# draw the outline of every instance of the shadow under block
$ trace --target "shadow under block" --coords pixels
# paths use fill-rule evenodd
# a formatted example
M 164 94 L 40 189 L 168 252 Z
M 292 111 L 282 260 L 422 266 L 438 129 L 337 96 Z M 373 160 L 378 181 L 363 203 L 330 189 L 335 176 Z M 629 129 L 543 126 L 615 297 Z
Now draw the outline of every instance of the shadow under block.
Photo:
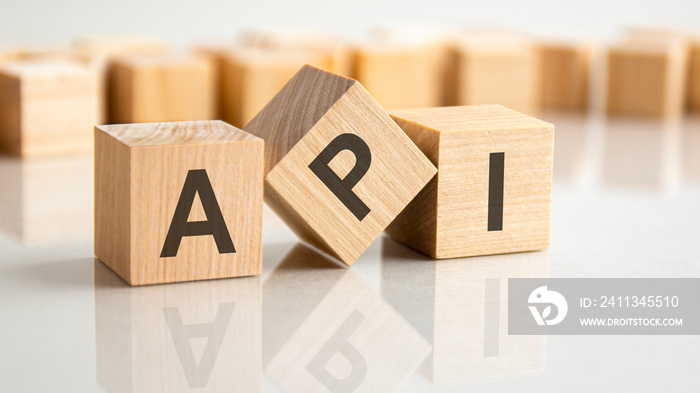
M 395 239 L 434 258 L 451 258 L 548 249 L 549 241 L 554 128 L 551 124 L 497 105 L 476 106 L 411 109 L 390 111 L 391 116 L 437 167 L 438 173 L 387 229 L 387 233 Z
M 425 339 L 401 317 L 365 282 L 354 271 L 332 261 L 302 244 L 297 244 L 270 274 L 263 284 L 263 369 L 268 376 L 286 391 L 291 393 L 314 392 L 395 392 L 428 355 L 430 348 Z
M 265 139 L 265 201 L 300 238 L 348 265 L 352 264 L 436 173 L 436 169 L 357 81 L 305 65 L 292 79 L 248 125 L 244 130 Z
M 447 85 L 446 99 L 449 105 L 468 105 L 499 104 L 527 114 L 535 114 L 540 110 L 541 104 L 540 59 L 534 45 L 525 40 L 495 39 L 476 39 L 472 40 L 460 40 L 452 47 L 448 68 L 453 82 Z
M 216 109 L 214 87 L 214 71 L 210 62 L 203 58 L 144 56 L 119 59 L 112 61 L 109 67 L 108 86 L 110 123 L 133 123 L 210 120 L 216 118 Z
M 381 106 L 388 109 L 440 106 L 442 98 L 442 48 L 438 45 L 413 45 L 381 43 L 368 43 L 357 47 L 353 52 L 353 72 L 352 77 L 360 82 Z
M 22 157 L 29 157 L 91 151 L 92 145 L 92 127 L 97 124 L 101 113 L 99 89 L 99 76 L 96 70 L 79 63 L 52 61 L 50 62 L 17 62 L 0 66 L 0 151 Z
M 95 287 L 94 291 L 95 311 L 96 381 L 108 393 L 244 392 L 260 392 L 262 372 L 261 361 L 261 277 L 250 277 L 233 280 L 223 280 L 130 288 L 98 260 L 94 262 Z
M 608 70 L 607 85 L 607 110 L 609 114 L 626 115 L 642 115 L 664 117 L 681 115 L 684 107 L 687 63 L 687 51 L 680 45 L 664 44 L 625 43 L 614 46 L 609 49 L 607 63 Z
M 298 51 L 292 51 L 239 47 L 230 50 L 223 54 L 220 60 L 220 77 L 222 118 L 229 123 L 241 128 L 248 124 L 256 115 L 279 91 L 296 73 L 306 63 L 325 69 L 330 67 L 328 59 L 318 53 Z
M 541 79 L 542 85 L 541 90 L 543 107 L 547 109 L 582 110 L 586 110 L 588 106 L 591 53 L 591 46 L 587 43 L 552 43 L 546 42 L 539 45 L 541 60 Z
M 221 121 L 188 122 L 117 125 L 95 127 L 95 255 L 131 285 L 162 283 L 255 275 L 261 273 L 261 237 L 263 182 L 263 141 Z

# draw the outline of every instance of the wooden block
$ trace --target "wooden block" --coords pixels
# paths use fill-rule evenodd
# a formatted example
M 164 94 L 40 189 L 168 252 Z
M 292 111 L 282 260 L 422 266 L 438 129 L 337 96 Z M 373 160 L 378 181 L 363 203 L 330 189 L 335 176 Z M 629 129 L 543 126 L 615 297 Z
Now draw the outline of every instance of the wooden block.
M 660 117 L 681 115 L 684 107 L 687 63 L 687 50 L 682 44 L 675 43 L 627 42 L 612 46 L 608 51 L 607 108 L 609 114 L 628 115 L 643 115 Z
M 91 151 L 92 145 L 91 129 L 97 123 L 100 116 L 99 76 L 96 70 L 81 63 L 57 61 L 39 62 L 24 61 L 11 63 L 0 66 L 0 150 L 16 156 L 29 157 Z
M 438 176 L 428 184 L 387 229 L 387 233 L 395 239 L 434 258 L 451 258 L 547 249 L 549 241 L 552 166 L 554 127 L 550 124 L 498 105 L 413 109 L 389 111 L 392 117 L 438 168 Z
M 591 45 L 587 42 L 543 42 L 538 45 L 542 64 L 540 81 L 542 82 L 542 104 L 545 109 L 584 110 L 588 109 L 589 85 L 590 79 Z
M 409 108 L 439 106 L 442 101 L 442 72 L 444 48 L 436 43 L 416 45 L 384 42 L 370 42 L 356 46 L 353 52 L 353 78 L 357 79 L 384 108 Z
M 382 242 L 381 273 L 381 295 L 390 305 L 427 339 L 433 348 L 432 353 L 416 373 L 435 384 L 540 372 L 545 370 L 546 336 L 508 335 L 508 278 L 532 278 L 547 277 L 549 257 L 547 252 L 512 254 L 436 262 L 388 238 L 383 238 Z
M 95 255 L 131 285 L 161 283 L 254 275 L 261 273 L 261 250 L 263 141 L 220 121 L 116 125 L 95 127 Z
M 10 44 L 0 43 L 0 64 L 10 61 L 18 60 L 19 56 L 21 53 L 23 48 L 19 46 Z
M 264 139 L 266 143 L 265 164 L 265 198 L 267 203 L 301 239 L 345 263 L 350 266 L 435 174 L 435 168 L 357 81 L 305 65 L 248 125 L 245 130 Z
M 210 63 L 206 59 L 194 57 L 177 57 L 139 56 L 115 60 L 110 66 L 109 77 L 109 111 L 110 123 L 131 123 L 208 120 L 216 118 L 214 96 L 214 72 Z
M 688 108 L 694 111 L 700 111 L 700 38 L 697 38 L 691 41 L 689 57 L 688 90 L 687 94 L 688 100 Z
M 536 47 L 529 41 L 524 39 L 479 37 L 457 39 L 452 49 L 450 71 L 453 75 L 453 91 L 446 94 L 450 105 L 465 105 L 498 104 L 529 114 L 536 114 L 540 109 L 541 100 L 540 85 L 540 60 Z
M 325 69 L 329 69 L 328 59 L 312 52 L 285 51 L 243 47 L 239 47 L 224 54 L 222 60 L 221 79 L 220 83 L 223 89 L 222 103 L 224 120 L 238 127 L 244 127 L 260 111 L 304 64 L 309 63 Z
M 73 50 L 83 55 L 92 57 L 101 56 L 112 58 L 126 56 L 166 56 L 170 51 L 170 46 L 167 42 L 151 37 L 135 35 L 93 35 L 81 37 L 74 42 L 72 46 Z
M 430 349 L 426 341 L 353 271 L 331 261 L 304 245 L 298 244 L 288 253 L 263 284 L 263 367 L 266 374 L 287 392 L 294 393 L 306 392 L 361 391 L 395 392 L 428 355 Z
M 174 392 L 260 392 L 262 375 L 261 360 L 261 277 L 250 277 L 233 280 L 225 280 L 130 288 L 102 263 L 95 260 L 95 325 L 96 381 L 107 393 Z
M 239 43 L 248 46 L 272 50 L 312 54 L 318 56 L 321 60 L 319 64 L 309 63 L 331 72 L 350 77 L 352 70 L 351 48 L 348 42 L 342 38 L 326 32 L 282 29 L 259 29 L 245 32 L 239 37 Z

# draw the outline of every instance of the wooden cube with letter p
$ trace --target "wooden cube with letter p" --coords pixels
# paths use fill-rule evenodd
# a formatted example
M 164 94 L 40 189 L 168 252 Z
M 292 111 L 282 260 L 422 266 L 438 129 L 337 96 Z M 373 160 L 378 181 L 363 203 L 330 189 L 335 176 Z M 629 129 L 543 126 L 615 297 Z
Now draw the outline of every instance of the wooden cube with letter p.
M 261 237 L 263 182 L 263 140 L 220 121 L 128 124 L 95 127 L 95 255 L 131 285 L 162 283 L 254 275 L 261 273 Z
M 415 196 L 435 174 L 436 169 L 425 156 L 357 81 L 306 65 L 300 70 L 244 129 L 266 140 L 265 165 L 265 201 L 295 232 L 300 238 L 350 266 L 372 242 Z
M 390 111 L 391 116 L 438 168 L 438 174 L 404 210 L 387 229 L 388 234 L 398 241 L 435 258 L 451 258 L 547 249 L 549 241 L 554 127 L 548 123 L 498 105 L 480 105 L 475 106 L 411 109 Z

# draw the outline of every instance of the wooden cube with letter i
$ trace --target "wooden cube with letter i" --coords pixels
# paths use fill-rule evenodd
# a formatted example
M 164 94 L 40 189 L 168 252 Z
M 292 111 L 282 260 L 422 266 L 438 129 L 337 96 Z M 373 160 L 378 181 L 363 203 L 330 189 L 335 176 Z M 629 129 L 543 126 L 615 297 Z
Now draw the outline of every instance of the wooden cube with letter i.
M 395 239 L 434 258 L 451 258 L 548 249 L 549 239 L 554 127 L 548 123 L 498 105 L 472 106 L 394 110 L 389 113 L 406 133 L 438 168 L 438 174 L 406 208 L 388 228 L 387 233 Z
M 220 121 L 198 121 L 194 122 L 152 123 L 101 126 L 95 127 L 95 255 L 131 285 L 137 285 L 256 275 L 261 273 L 261 241 L 263 178 L 263 140 Z
M 244 129 L 265 140 L 265 201 L 295 232 L 300 238 L 348 265 L 353 263 L 428 182 L 436 174 L 436 168 L 357 81 L 306 65 L 300 70 Z

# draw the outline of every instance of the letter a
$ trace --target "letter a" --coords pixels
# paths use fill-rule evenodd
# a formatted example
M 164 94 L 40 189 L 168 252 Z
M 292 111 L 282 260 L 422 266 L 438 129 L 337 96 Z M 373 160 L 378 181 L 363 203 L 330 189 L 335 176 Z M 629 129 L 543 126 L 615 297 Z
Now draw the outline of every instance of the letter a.
M 213 236 L 220 254 L 237 252 L 231 238 L 208 176 L 205 169 L 196 169 L 188 172 L 163 248 L 160 257 L 176 257 L 183 236 L 200 236 L 209 235 Z M 196 195 L 198 194 L 208 221 L 187 221 Z

